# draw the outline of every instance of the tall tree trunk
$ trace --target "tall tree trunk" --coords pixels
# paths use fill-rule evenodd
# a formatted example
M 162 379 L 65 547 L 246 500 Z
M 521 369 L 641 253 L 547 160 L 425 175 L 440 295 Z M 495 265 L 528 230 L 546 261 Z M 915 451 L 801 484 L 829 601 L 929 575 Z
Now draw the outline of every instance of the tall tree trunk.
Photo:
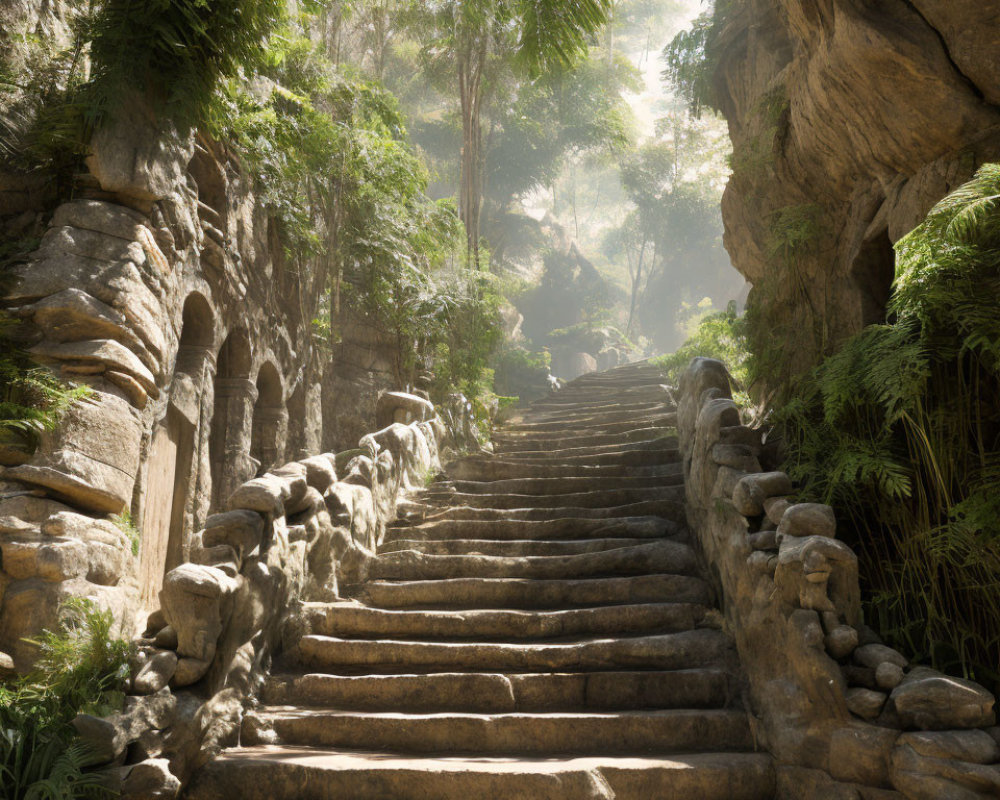
M 460 52 L 458 60 L 458 72 L 463 134 L 460 191 L 460 215 L 467 233 L 467 252 L 471 262 L 479 268 L 479 247 L 483 184 L 483 166 L 481 110 L 482 102 L 482 75 L 486 58 L 486 42 L 473 40 Z
M 647 242 L 644 237 L 638 257 L 635 272 L 633 277 L 631 289 L 630 308 L 625 333 L 626 337 L 630 337 L 635 313 L 640 295 L 639 288 L 641 284 L 642 273 Z

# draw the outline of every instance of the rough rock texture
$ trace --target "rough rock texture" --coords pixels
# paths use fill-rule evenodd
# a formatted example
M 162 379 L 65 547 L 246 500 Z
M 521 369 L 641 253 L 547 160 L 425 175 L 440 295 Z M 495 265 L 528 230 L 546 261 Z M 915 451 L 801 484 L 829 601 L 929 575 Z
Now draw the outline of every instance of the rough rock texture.
M 719 443 L 760 441 L 755 432 L 740 428 L 725 367 L 715 360 L 695 358 L 681 379 L 677 422 L 691 527 L 714 576 L 748 680 L 751 711 L 759 718 L 758 736 L 777 761 L 779 798 L 970 798 L 994 796 L 1000 775 L 1000 754 L 987 730 L 995 724 L 994 697 L 981 686 L 922 667 L 910 667 L 909 658 L 883 644 L 862 622 L 856 555 L 838 539 L 832 509 L 814 504 L 796 504 L 781 473 L 741 473 L 738 481 L 725 480 L 733 452 Z M 777 531 L 754 530 L 759 525 L 772 524 L 778 516 Z M 902 733 L 919 728 L 924 734 Z
M 731 4 L 716 50 L 721 58 L 713 81 L 734 142 L 734 174 L 723 199 L 726 245 L 735 266 L 754 286 L 750 302 L 762 304 L 762 324 L 772 337 L 789 342 L 784 353 L 796 370 L 811 362 L 824 342 L 828 347 L 868 323 L 881 320 L 894 272 L 892 244 L 916 225 L 939 199 L 971 176 L 978 165 L 1000 158 L 1000 72 L 993 57 L 1000 11 L 977 0 L 821 0 L 804 4 L 790 0 L 740 0 Z M 814 234 L 807 245 L 789 250 L 784 246 L 795 226 Z

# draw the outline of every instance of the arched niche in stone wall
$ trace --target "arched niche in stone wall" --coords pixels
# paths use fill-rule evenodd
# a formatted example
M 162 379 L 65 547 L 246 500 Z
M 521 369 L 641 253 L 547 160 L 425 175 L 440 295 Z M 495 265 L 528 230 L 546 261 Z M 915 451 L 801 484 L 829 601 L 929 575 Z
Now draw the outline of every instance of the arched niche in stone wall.
M 203 295 L 192 293 L 186 300 L 183 308 L 181 332 L 169 399 L 163 414 L 153 429 L 141 501 L 142 536 L 139 561 L 139 578 L 144 608 L 155 605 L 165 573 L 184 562 L 198 482 L 198 455 L 201 421 L 203 417 L 201 399 L 205 385 L 211 378 L 211 365 L 215 326 L 211 307 Z
M 257 389 L 251 377 L 253 357 L 249 335 L 244 327 L 231 332 L 224 341 L 218 353 L 214 386 L 214 410 L 211 427 L 209 454 L 212 482 L 212 511 L 218 510 L 238 486 L 256 474 L 258 465 L 250 455 L 253 413 L 257 397 Z
M 261 474 L 279 463 L 283 459 L 288 425 L 288 415 L 285 404 L 281 377 L 276 367 L 270 362 L 265 362 L 260 369 L 256 383 L 257 399 L 254 407 L 250 455 L 259 465 L 256 473 Z

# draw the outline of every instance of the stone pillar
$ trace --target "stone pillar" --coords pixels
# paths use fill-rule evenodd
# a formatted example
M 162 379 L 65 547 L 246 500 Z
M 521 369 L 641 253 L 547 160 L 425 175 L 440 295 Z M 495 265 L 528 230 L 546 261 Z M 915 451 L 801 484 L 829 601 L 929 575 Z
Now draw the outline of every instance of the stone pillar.
M 256 475 L 258 463 L 250 454 L 253 413 L 258 391 L 251 380 L 244 378 L 217 378 L 215 382 L 215 410 L 212 425 L 210 450 L 211 459 L 213 510 L 221 507 L 238 486 Z

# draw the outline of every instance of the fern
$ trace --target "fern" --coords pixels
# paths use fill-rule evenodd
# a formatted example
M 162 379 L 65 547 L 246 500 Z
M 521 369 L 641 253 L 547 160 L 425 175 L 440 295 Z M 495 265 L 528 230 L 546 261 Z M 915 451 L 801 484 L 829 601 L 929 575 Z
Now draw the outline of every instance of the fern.
M 1000 610 L 994 600 L 1000 589 L 1000 402 L 1000 323 L 995 307 L 1000 272 L 1000 165 L 985 165 L 974 179 L 940 202 L 920 226 L 897 243 L 897 273 L 890 305 L 891 323 L 867 328 L 795 384 L 774 418 L 788 440 L 788 471 L 801 482 L 804 496 L 835 504 L 840 517 L 853 523 L 844 532 L 859 551 L 868 614 L 892 642 L 941 666 L 985 680 L 1000 681 Z

